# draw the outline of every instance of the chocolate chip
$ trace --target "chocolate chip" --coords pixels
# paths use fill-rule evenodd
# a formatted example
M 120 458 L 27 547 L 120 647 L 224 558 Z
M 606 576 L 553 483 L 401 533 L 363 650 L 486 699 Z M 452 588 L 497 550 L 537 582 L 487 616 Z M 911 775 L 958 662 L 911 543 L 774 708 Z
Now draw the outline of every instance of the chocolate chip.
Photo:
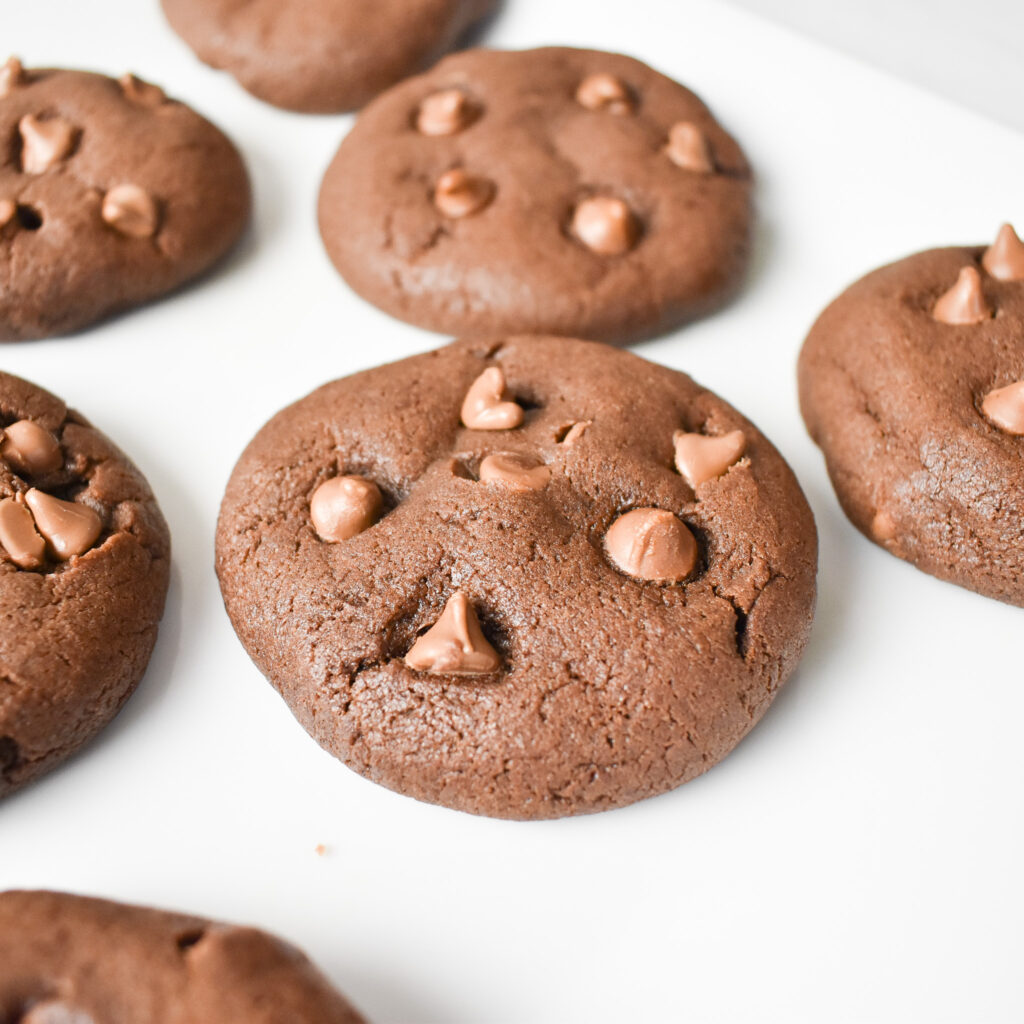
M 519 404 L 508 399 L 504 374 L 498 367 L 490 367 L 478 376 L 468 390 L 461 409 L 461 420 L 466 427 L 477 430 L 503 430 L 514 429 L 523 423 L 523 409 Z
M 985 397 L 982 403 L 982 410 L 986 417 L 997 427 L 1007 433 L 1015 435 L 1024 435 L 1024 380 L 991 391 Z
M 708 141 L 703 132 L 693 122 L 677 122 L 670 130 L 668 143 L 664 151 L 669 159 L 682 169 L 705 174 L 714 173 L 715 166 Z
M 991 318 L 994 313 L 985 298 L 979 271 L 974 266 L 965 266 L 961 271 L 955 284 L 939 298 L 933 309 L 933 318 L 941 322 L 952 325 L 977 325 Z
M 632 92 L 626 83 L 616 76 L 602 72 L 587 75 L 580 83 L 576 93 L 577 102 L 588 109 L 606 111 L 613 114 L 624 115 L 632 113 L 635 103 Z
M 104 197 L 101 208 L 101 216 L 105 222 L 123 235 L 139 239 L 149 238 L 155 234 L 158 224 L 158 210 L 154 199 L 141 187 L 131 184 L 124 184 L 113 187 Z
M 982 265 L 989 275 L 1003 281 L 1024 281 L 1024 244 L 1009 223 L 1002 226 L 993 245 L 983 254 Z
M 639 508 L 626 513 L 614 521 L 606 533 L 605 544 L 609 558 L 618 569 L 628 575 L 641 580 L 662 583 L 679 583 L 686 579 L 696 567 L 699 553 L 695 537 L 686 525 L 669 511 L 655 508 Z
M 19 122 L 19 131 L 21 139 L 21 170 L 27 174 L 41 174 L 48 170 L 71 154 L 76 141 L 78 130 L 72 123 L 61 117 L 54 117 L 43 119 L 30 115 L 24 115 Z
M 456 592 L 447 602 L 441 616 L 429 630 L 417 639 L 405 657 L 406 664 L 412 669 L 433 674 L 485 674 L 497 671 L 501 666 L 500 657 L 482 633 L 475 610 L 463 592 Z
M 677 431 L 673 437 L 676 469 L 694 489 L 710 480 L 718 477 L 741 458 L 745 447 L 745 434 L 738 429 L 723 435 L 713 436 Z
M 572 219 L 572 232 L 584 245 L 599 255 L 613 256 L 625 254 L 636 245 L 640 235 L 639 223 L 627 204 L 620 199 L 608 196 L 595 196 L 583 200 L 576 206 Z
M 25 75 L 23 65 L 17 57 L 11 56 L 0 69 L 0 98 L 7 96 L 17 87 L 25 83 Z
M 130 73 L 126 73 L 118 80 L 125 97 L 130 101 L 145 107 L 153 108 L 161 105 L 167 100 L 163 89 Z
M 479 115 L 479 110 L 461 89 L 451 88 L 432 93 L 422 101 L 416 115 L 416 127 L 419 132 L 428 136 L 446 136 L 456 134 L 466 129 Z
M 321 484 L 314 493 L 310 505 L 311 520 L 320 538 L 328 542 L 341 542 L 359 534 L 374 524 L 379 517 L 383 503 L 382 493 L 374 482 L 359 476 L 343 476 L 330 479 Z
M 25 495 L 25 501 L 32 513 L 36 527 L 47 543 L 48 547 L 57 559 L 64 561 L 82 554 L 94 545 L 102 529 L 102 523 L 98 514 L 88 506 L 81 503 L 61 500 L 32 487 Z
M 20 475 L 32 477 L 48 474 L 60 469 L 63 464 L 63 454 L 57 439 L 48 431 L 31 420 L 19 420 L 4 428 L 2 440 L 0 440 L 0 456 Z
M 479 475 L 482 482 L 499 484 L 517 490 L 543 490 L 551 480 L 551 469 L 535 458 L 514 452 L 500 452 L 485 456 L 480 465 Z
M 447 218 L 458 219 L 475 214 L 491 203 L 496 191 L 495 186 L 489 179 L 472 175 L 461 169 L 454 169 L 447 172 L 438 180 L 434 194 L 434 202 L 440 212 Z

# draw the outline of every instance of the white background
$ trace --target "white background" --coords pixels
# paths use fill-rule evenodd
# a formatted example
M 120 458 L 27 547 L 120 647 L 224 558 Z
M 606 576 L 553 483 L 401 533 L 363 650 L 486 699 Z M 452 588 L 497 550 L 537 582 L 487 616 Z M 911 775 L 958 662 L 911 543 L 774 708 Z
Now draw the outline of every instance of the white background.
M 57 887 L 260 924 L 302 945 L 373 1021 L 1006 1022 L 1022 1020 L 1023 699 L 1020 612 L 928 578 L 864 541 L 843 518 L 795 406 L 794 358 L 815 315 L 847 282 L 880 263 L 932 245 L 990 239 L 1004 218 L 1024 226 L 1024 138 L 713 0 L 634 0 L 627 6 L 583 0 L 512 0 L 488 36 L 496 46 L 569 43 L 627 50 L 699 90 L 745 146 L 759 174 L 760 242 L 747 289 L 726 311 L 638 351 L 695 375 L 756 420 L 794 465 L 816 513 L 821 539 L 820 602 L 806 660 L 761 725 L 720 767 L 672 794 L 620 811 L 563 822 L 521 824 L 484 820 L 412 802 L 359 779 L 310 741 L 234 640 L 213 576 L 213 531 L 219 499 L 236 455 L 272 412 L 325 380 L 436 345 L 441 339 L 394 322 L 351 296 L 322 255 L 313 208 L 319 177 L 350 120 L 289 115 L 249 99 L 228 77 L 201 67 L 165 26 L 152 0 L 38 0 L 3 5 L 3 44 L 28 62 L 135 71 L 164 85 L 226 128 L 248 157 L 256 192 L 255 228 L 222 270 L 189 291 L 72 338 L 4 347 L 3 366 L 60 393 L 124 446 L 148 475 L 172 527 L 176 560 L 168 608 L 149 675 L 118 720 L 81 757 L 0 805 L 0 885 Z
M 949 98 L 1024 130 L 1024 4 L 1017 0 L 871 0 L 729 0 L 735 4 L 772 17 L 906 79 L 923 84 Z

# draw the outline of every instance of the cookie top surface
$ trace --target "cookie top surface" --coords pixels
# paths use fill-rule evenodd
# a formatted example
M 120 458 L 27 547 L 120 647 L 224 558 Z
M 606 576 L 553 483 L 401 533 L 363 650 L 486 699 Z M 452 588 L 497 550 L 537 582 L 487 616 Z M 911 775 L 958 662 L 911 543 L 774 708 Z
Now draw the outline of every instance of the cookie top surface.
M 171 26 L 206 64 L 229 71 L 251 94 L 279 107 L 309 113 L 341 112 L 358 108 L 393 83 L 432 64 L 455 45 L 466 30 L 496 7 L 496 0 L 287 0 L 160 0 Z
M 236 241 L 248 220 L 250 202 L 248 178 L 239 153 L 220 131 L 188 107 L 167 98 L 160 89 L 130 75 L 118 80 L 87 72 L 59 70 L 24 70 L 13 57 L 0 71 L 0 132 L 9 142 L 0 156 L 0 341 L 34 338 L 72 331 L 109 314 L 160 296 L 210 267 Z
M 200 918 L 61 893 L 13 891 L 0 893 L 0 1019 L 25 1024 L 177 1024 L 201 1021 L 222 1024 L 359 1024 L 363 1020 L 300 951 L 258 929 L 216 923 Z
M 105 436 L 53 395 L 19 378 L 0 373 L 0 601 L 6 621 L 0 636 L 0 797 L 59 763 L 110 721 L 141 679 L 154 643 L 169 579 L 169 532 L 154 497 L 143 476 Z
M 630 57 L 595 51 L 551 48 L 520 52 L 476 50 L 450 56 L 426 74 L 399 84 L 367 107 L 342 145 L 324 177 L 319 202 L 320 229 L 329 256 L 356 292 L 396 317 L 444 333 L 483 336 L 515 332 L 550 333 L 624 342 L 666 330 L 717 305 L 738 285 L 747 261 L 751 223 L 751 175 L 745 156 L 697 96 L 677 83 Z
M 1024 514 L 1024 438 L 986 412 L 989 395 L 1024 379 L 1024 248 L 1020 246 L 1016 272 L 991 262 L 992 246 L 946 248 L 920 253 L 872 272 L 849 288 L 824 311 L 808 336 L 799 361 L 800 404 L 811 435 L 822 449 L 839 499 L 855 526 L 886 549 L 936 576 L 1010 603 L 1024 605 L 1024 559 L 1019 536 Z M 1005 228 L 999 245 L 1013 246 Z
M 701 773 L 725 755 L 759 718 L 802 652 L 811 622 L 817 541 L 810 511 L 788 466 L 761 433 L 730 406 L 683 375 L 603 344 L 522 336 L 494 343 L 465 342 L 330 383 L 271 419 L 242 455 L 227 488 L 217 529 L 217 567 L 227 610 L 245 647 L 313 736 L 355 771 L 407 795 L 471 812 L 510 818 L 554 817 L 620 806 L 669 789 Z M 342 482 L 354 478 L 373 484 L 380 496 Z

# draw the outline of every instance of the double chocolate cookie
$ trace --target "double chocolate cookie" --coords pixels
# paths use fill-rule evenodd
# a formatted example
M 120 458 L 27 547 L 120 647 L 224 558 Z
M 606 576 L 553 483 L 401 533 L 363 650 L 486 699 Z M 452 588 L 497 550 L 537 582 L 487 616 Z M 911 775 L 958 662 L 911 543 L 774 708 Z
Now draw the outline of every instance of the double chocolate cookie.
M 622 343 L 670 329 L 720 304 L 738 286 L 748 259 L 751 228 L 751 174 L 743 153 L 694 93 L 636 60 L 615 54 L 559 47 L 522 52 L 470 51 L 449 57 L 427 74 L 399 84 L 366 108 L 325 174 L 319 201 L 320 230 L 331 260 L 356 292 L 396 317 L 443 333 L 483 336 L 521 331 L 590 337 Z
M 808 431 L 823 450 L 835 491 L 850 520 L 870 539 L 930 574 L 1006 602 L 1024 606 L 1024 548 L 1021 543 L 1024 514 L 1024 244 L 1007 224 L 992 246 L 947 248 L 917 254 L 871 273 L 851 287 L 825 310 L 807 338 L 799 362 L 800 400 Z
M 759 719 L 800 657 L 810 628 L 815 591 L 816 537 L 811 513 L 789 468 L 765 437 L 733 408 L 683 375 L 605 345 L 553 338 L 517 337 L 492 342 L 463 342 L 328 384 L 271 419 L 243 453 L 225 493 L 217 534 L 217 569 L 230 618 L 248 652 L 315 739 L 361 775 L 412 797 L 475 813 L 518 819 L 549 818 L 617 807 L 670 789 L 702 773 L 727 754 Z
M 248 177 L 238 152 L 218 129 L 183 104 L 167 99 L 162 90 L 129 74 L 117 80 L 91 73 L 57 70 L 27 70 L 13 57 L 0 70 L 0 135 L 6 141 L 0 156 L 0 341 L 38 338 L 73 331 L 108 315 L 165 294 L 209 268 L 231 248 L 247 222 L 250 205 Z
M 362 1018 L 302 953 L 279 939 L 257 929 L 216 923 L 200 918 L 59 893 L 14 891 L 0 893 L 0 1021 L 16 1024 L 230 1024 L 361 1024 Z
M 109 440 L 54 396 L 21 379 L 0 372 L 0 602 L 5 620 L 0 635 L 0 797 L 58 764 L 103 728 L 113 717 L 140 681 L 154 645 L 169 580 L 169 532 L 154 497 L 142 475 Z
M 160 0 L 169 23 L 204 63 L 228 70 L 250 93 L 276 106 L 303 112 L 331 113 L 355 109 L 402 78 L 426 68 L 458 43 L 467 30 L 495 7 L 495 0 L 258 0 Z

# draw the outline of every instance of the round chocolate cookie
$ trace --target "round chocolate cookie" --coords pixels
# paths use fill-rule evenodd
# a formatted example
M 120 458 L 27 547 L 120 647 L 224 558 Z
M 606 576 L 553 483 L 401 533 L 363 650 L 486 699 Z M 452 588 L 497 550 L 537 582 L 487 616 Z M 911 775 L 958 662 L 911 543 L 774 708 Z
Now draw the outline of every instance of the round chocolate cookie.
M 250 205 L 249 180 L 238 152 L 218 129 L 183 104 L 167 99 L 162 90 L 129 74 L 117 80 L 91 73 L 60 70 L 26 71 L 14 57 L 0 68 L 0 133 L 7 142 L 0 157 L 0 341 L 36 338 L 73 331 L 108 315 L 165 294 L 209 268 L 228 251 L 246 226 Z
M 108 439 L 53 395 L 19 378 L 0 372 L 0 602 L 5 619 L 0 635 L 0 797 L 55 766 L 101 730 L 114 716 L 141 679 L 154 645 L 169 580 L 169 534 L 154 497 L 143 476 Z
M 0 1021 L 16 1024 L 299 1024 L 360 1024 L 364 1020 L 301 952 L 276 937 L 253 928 L 214 923 L 204 919 L 102 900 L 51 892 L 10 891 L 0 894 Z
M 1024 605 L 1024 552 L 1020 530 L 1024 517 L 1024 246 L 1007 224 L 993 246 L 947 248 L 920 253 L 875 271 L 854 284 L 825 310 L 808 336 L 799 361 L 800 401 L 809 432 L 822 449 L 839 500 L 854 525 L 876 543 L 934 576 L 1016 605 Z
M 356 292 L 394 316 L 439 332 L 479 336 L 526 331 L 626 342 L 662 332 L 717 306 L 737 287 L 747 262 L 751 229 L 751 174 L 744 154 L 692 92 L 634 59 L 609 53 L 549 47 L 525 52 L 471 51 L 451 56 L 425 75 L 401 83 L 368 106 L 342 144 L 323 180 L 319 203 L 320 230 L 331 260 Z
M 229 616 L 244 645 L 313 737 L 357 772 L 402 793 L 469 812 L 518 819 L 548 818 L 613 808 L 671 789 L 706 770 L 727 754 L 759 719 L 804 650 L 815 594 L 816 538 L 812 515 L 788 466 L 762 434 L 726 403 L 679 373 L 605 345 L 555 338 L 519 337 L 495 342 L 463 342 L 328 384 L 276 416 L 252 441 L 234 470 L 223 502 L 217 534 L 217 568 Z
M 262 0 L 241 3 L 237 0 L 160 0 L 169 23 L 204 63 L 231 73 L 252 95 L 277 106 L 302 112 L 327 113 L 356 109 L 402 78 L 426 68 L 457 44 L 466 31 L 495 7 L 497 0 Z

